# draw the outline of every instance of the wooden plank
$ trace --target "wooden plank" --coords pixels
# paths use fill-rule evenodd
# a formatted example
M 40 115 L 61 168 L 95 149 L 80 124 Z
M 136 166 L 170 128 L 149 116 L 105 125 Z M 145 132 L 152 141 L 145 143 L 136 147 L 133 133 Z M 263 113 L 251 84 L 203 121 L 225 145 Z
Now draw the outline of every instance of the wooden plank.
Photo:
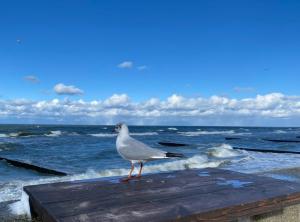
M 300 202 L 300 184 L 225 170 L 209 168 L 201 170 L 189 170 L 143 176 L 141 180 L 133 180 L 128 183 L 119 183 L 116 177 L 111 180 L 91 180 L 30 186 L 23 188 L 29 195 L 32 207 L 36 213 L 46 221 L 152 221 L 166 221 L 170 220 L 187 221 L 191 220 L 202 221 L 218 220 L 223 221 L 269 212 L 273 209 L 281 209 L 285 206 Z
M 239 212 L 236 208 L 229 210 L 224 207 L 221 211 L 212 211 L 218 208 L 220 204 L 226 207 L 226 204 L 230 206 L 232 203 L 236 204 L 236 196 L 231 195 L 229 200 L 225 198 L 227 198 L 228 194 L 228 190 L 225 190 L 221 193 L 211 193 L 200 195 L 191 195 L 189 199 L 185 198 L 181 198 L 173 197 L 166 199 L 153 200 L 146 202 L 139 202 L 139 204 L 129 205 L 121 203 L 116 207 L 103 209 L 99 214 L 99 210 L 97 213 L 85 213 L 79 214 L 88 216 L 92 220 L 96 221 L 98 220 L 105 221 L 109 221 L 113 217 L 117 218 L 119 215 L 123 215 L 122 221 L 139 221 L 139 218 L 135 218 L 134 214 L 138 215 L 142 215 L 145 211 L 147 214 L 147 221 L 157 221 L 162 218 L 165 220 L 168 220 L 174 218 L 184 218 L 191 215 L 199 217 L 206 211 L 210 211 L 214 213 L 206 213 L 206 217 L 202 216 L 200 217 L 207 219 L 211 217 L 214 218 L 221 216 L 225 218 L 231 217 L 238 216 L 234 213 Z M 257 203 L 262 208 L 262 204 L 255 202 L 251 205 L 257 207 Z M 257 195 L 257 193 L 253 188 L 253 195 Z M 208 198 L 209 199 L 215 200 L 207 202 Z M 241 208 L 247 204 L 240 206 L 236 207 Z M 219 198 L 221 194 L 224 198 Z M 75 218 L 79 216 L 74 216 L 70 218 Z M 247 213 L 248 217 L 250 215 L 248 211 Z M 65 218 L 67 222 L 70 219 Z M 200 208 L 203 211 L 199 211 Z M 224 204 L 224 199 L 226 201 Z M 240 195 L 239 193 L 236 195 Z

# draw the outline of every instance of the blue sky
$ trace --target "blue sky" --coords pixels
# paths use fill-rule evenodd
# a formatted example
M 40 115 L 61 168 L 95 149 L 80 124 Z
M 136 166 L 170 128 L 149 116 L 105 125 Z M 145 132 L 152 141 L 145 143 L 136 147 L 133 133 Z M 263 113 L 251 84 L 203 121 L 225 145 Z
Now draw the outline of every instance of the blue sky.
M 281 93 L 285 96 L 298 96 L 300 75 L 300 1 L 239 1 L 112 1 L 12 1 L 1 1 L 0 14 L 0 99 L 4 101 L 22 99 L 38 102 L 43 100 L 48 101 L 55 99 L 63 100 L 67 98 L 74 101 L 80 99 L 85 101 L 104 100 L 114 95 L 126 94 L 133 102 L 142 103 L 153 97 L 164 101 L 174 94 L 189 98 L 209 98 L 214 95 L 240 100 L 273 93 Z M 82 93 L 58 93 L 53 89 L 59 83 L 79 89 Z M 38 81 L 27 81 L 26 76 L 36 77 Z M 124 67 L 120 66 L 123 62 L 131 64 Z M 8 120 L 8 116 L 1 118 Z

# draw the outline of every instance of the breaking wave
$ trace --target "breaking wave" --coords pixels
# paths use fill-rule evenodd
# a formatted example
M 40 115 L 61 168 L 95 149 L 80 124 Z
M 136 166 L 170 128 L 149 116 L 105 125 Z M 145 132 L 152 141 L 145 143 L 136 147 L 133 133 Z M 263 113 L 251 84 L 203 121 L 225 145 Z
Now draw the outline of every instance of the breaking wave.
M 99 133 L 95 134 L 88 134 L 88 135 L 96 137 L 116 137 L 117 135 L 118 134 L 108 133 Z
M 0 138 L 4 138 L 11 137 L 9 138 L 25 137 L 42 136 L 53 137 L 57 137 L 63 135 L 61 134 L 72 136 L 77 136 L 83 133 L 79 132 L 63 132 L 59 130 L 52 130 L 54 131 L 44 132 L 29 132 L 25 131 L 9 133 L 5 134 L 5 133 L 0 134 Z
M 59 130 L 55 130 L 57 131 L 51 131 L 47 134 L 45 134 L 45 136 L 52 137 L 57 137 L 62 135 L 62 132 Z
M 239 133 L 234 133 L 234 135 L 238 136 L 251 135 L 253 134 L 250 132 L 241 132 Z
M 276 130 L 272 132 L 279 134 L 286 133 L 287 133 L 287 131 L 281 130 Z
M 23 131 L 19 131 L 21 132 L 16 132 L 4 134 L 0 134 L 0 138 L 3 137 L 1 138 L 8 137 L 29 137 L 43 135 L 40 133 L 31 132 Z
M 90 136 L 99 137 L 115 137 L 118 135 L 115 133 L 98 133 L 96 134 L 89 134 Z M 130 133 L 131 136 L 145 136 L 158 135 L 158 133 L 156 132 L 145 132 L 143 133 Z
M 207 135 L 225 134 L 234 134 L 235 132 L 234 130 L 220 131 L 204 131 L 198 130 L 200 131 L 196 131 L 182 132 L 177 132 L 181 135 L 186 136 L 192 136 Z
M 130 135 L 137 136 L 145 136 L 158 135 L 158 133 L 156 132 L 146 132 L 142 133 L 130 133 Z
M 222 144 L 220 146 L 208 149 L 207 154 L 210 156 L 221 158 L 224 158 L 233 157 L 241 155 L 241 152 L 236 150 L 232 149 L 232 146 L 228 144 Z
M 29 197 L 23 190 L 22 192 L 20 201 L 18 201 L 9 205 L 10 210 L 13 215 L 25 215 L 29 216 L 30 219 L 31 217 L 31 215 L 29 203 Z
M 169 129 L 168 127 L 168 130 L 175 131 L 179 130 L 178 129 L 174 127 L 170 127 Z

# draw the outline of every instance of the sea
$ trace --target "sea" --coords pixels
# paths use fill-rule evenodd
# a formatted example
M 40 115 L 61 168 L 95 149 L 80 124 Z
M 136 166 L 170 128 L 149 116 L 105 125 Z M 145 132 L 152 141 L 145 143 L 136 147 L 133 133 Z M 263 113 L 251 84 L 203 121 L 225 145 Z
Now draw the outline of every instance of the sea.
M 130 168 L 130 163 L 124 160 L 118 155 L 115 144 L 117 135 L 113 132 L 114 126 L 100 125 L 77 125 L 0 125 L 0 157 L 8 158 L 67 173 L 67 176 L 58 176 L 39 173 L 28 169 L 16 167 L 0 159 L 0 203 L 21 200 L 23 187 L 29 185 L 49 183 L 64 181 L 69 181 L 127 175 Z M 268 139 L 279 139 L 300 141 L 300 128 L 252 127 L 223 127 L 189 126 L 129 126 L 131 136 L 153 147 L 170 152 L 184 153 L 185 158 L 164 159 L 145 163 L 144 174 L 149 174 L 170 171 L 190 169 L 198 169 L 208 167 L 227 169 L 245 173 L 251 173 L 273 177 L 279 179 L 300 182 L 300 154 L 274 153 L 265 153 L 232 149 L 233 147 L 252 148 L 264 150 L 300 151 L 300 143 L 294 142 L 280 142 L 268 141 Z M 159 142 L 183 143 L 187 145 L 180 147 L 169 147 L 160 145 Z

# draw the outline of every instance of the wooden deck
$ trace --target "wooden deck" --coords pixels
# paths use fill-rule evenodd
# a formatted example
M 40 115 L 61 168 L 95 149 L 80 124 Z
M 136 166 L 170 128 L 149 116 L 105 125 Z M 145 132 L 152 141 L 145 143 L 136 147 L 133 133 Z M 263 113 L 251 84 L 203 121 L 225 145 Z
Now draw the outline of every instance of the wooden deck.
M 147 175 L 142 178 L 125 183 L 120 183 L 118 177 L 107 180 L 100 179 L 29 186 L 24 188 L 30 198 L 31 209 L 34 215 L 40 217 L 44 221 L 63 221 L 67 222 L 84 221 L 159 221 L 232 221 L 240 218 L 263 214 L 275 211 L 291 205 L 300 203 L 300 184 L 251 175 L 211 168 L 199 170 L 189 170 L 166 173 Z

